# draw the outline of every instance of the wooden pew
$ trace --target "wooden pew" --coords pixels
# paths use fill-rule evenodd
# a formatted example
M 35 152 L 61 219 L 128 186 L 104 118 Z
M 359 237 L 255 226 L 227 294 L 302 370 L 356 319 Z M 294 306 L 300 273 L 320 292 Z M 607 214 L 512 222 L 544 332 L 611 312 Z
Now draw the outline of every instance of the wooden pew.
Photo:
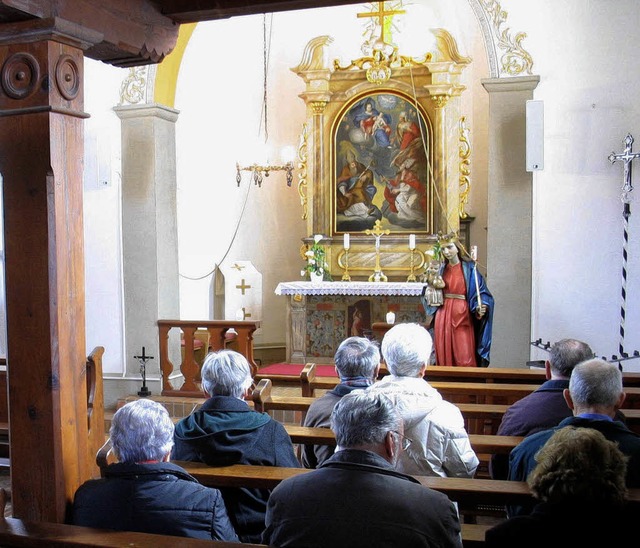
M 447 478 L 423 476 L 415 476 L 421 484 L 446 494 L 452 500 L 462 504 L 483 504 L 499 506 L 532 502 L 533 498 L 525 482 L 463 478 Z M 284 479 L 312 471 L 308 469 L 266 466 L 238 465 L 219 467 L 212 467 L 202 463 L 182 461 L 172 461 L 182 467 L 204 485 L 218 488 L 223 487 L 244 487 L 273 489 Z M 640 488 L 629 489 L 629 500 L 640 509 Z
M 514 447 L 523 440 L 523 437 L 517 436 L 505 436 L 474 434 L 470 434 L 469 437 L 472 447 L 476 453 L 491 454 L 509 454 Z M 297 444 L 318 445 L 335 445 L 336 441 L 333 431 L 327 428 L 308 427 L 285 424 L 284 426 L 293 443 Z
M 539 384 L 510 383 L 451 381 L 429 381 L 430 385 L 437 389 L 445 398 L 451 402 L 511 404 L 539 388 Z M 334 377 L 314 377 L 314 364 L 308 364 L 301 374 L 301 391 L 303 396 L 310 397 L 314 396 L 316 390 L 331 390 L 339 381 Z M 624 407 L 632 409 L 640 409 L 640 386 L 624 386 L 627 396 Z M 487 370 L 482 368 L 468 368 L 472 369 Z
M 543 383 L 546 379 L 544 370 L 539 369 L 487 367 L 489 368 L 471 367 L 427 366 L 425 378 L 430 384 L 435 385 L 440 382 L 493 383 L 538 385 Z M 340 381 L 335 377 L 322 377 L 316 375 L 316 364 L 308 362 L 302 370 L 300 376 L 300 385 L 303 396 L 313 396 L 316 389 L 330 389 Z M 640 373 L 626 371 L 623 375 L 623 383 L 625 388 L 640 387 Z
M 468 403 L 454 403 L 460 410 L 465 421 L 465 426 L 468 433 L 481 434 L 496 434 L 503 415 L 509 406 L 504 404 Z M 278 410 L 298 411 L 304 415 L 313 401 L 314 397 L 292 396 L 282 396 L 272 395 L 273 386 L 270 379 L 262 379 L 252 393 L 252 402 L 255 409 L 260 412 L 266 412 Z M 621 409 L 627 418 L 627 424 L 631 430 L 640 433 L 640 409 L 625 409 Z

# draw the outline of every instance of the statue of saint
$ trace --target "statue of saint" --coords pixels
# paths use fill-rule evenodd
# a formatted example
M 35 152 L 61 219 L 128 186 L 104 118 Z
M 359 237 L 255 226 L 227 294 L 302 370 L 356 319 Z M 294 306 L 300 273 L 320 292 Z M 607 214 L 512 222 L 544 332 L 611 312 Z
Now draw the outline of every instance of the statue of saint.
M 441 239 L 441 252 L 445 259 L 438 276 L 432 276 L 440 287 L 444 281 L 442 305 L 433 299 L 433 285 L 427 285 L 423 291 L 422 301 L 427 317 L 435 314 L 434 333 L 436 364 L 450 366 L 480 366 L 485 367 L 489 365 L 494 301 L 476 264 L 465 252 L 456 238 Z

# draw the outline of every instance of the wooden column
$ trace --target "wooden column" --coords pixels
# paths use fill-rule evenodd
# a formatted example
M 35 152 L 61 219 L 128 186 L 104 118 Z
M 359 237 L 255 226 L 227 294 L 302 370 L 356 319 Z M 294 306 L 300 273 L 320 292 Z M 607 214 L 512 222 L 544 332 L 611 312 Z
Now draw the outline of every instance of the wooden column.
M 31 33 L 30 43 L 0 44 L 0 169 L 3 179 L 4 216 L 5 220 L 9 398 L 11 434 L 11 467 L 13 510 L 15 517 L 34 520 L 61 521 L 77 487 L 90 476 L 87 417 L 84 279 L 82 193 L 83 125 L 83 55 L 79 46 L 62 43 L 49 31 L 40 38 Z

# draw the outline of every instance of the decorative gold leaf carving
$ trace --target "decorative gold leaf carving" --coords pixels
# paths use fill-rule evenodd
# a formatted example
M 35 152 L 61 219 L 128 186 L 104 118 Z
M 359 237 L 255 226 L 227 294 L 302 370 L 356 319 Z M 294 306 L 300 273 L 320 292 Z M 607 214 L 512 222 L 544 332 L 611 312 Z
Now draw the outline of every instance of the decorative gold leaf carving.
M 493 26 L 493 30 L 498 43 L 499 48 L 504 52 L 501 58 L 501 71 L 512 76 L 516 76 L 523 73 L 532 74 L 533 61 L 531 56 L 521 45 L 522 40 L 526 37 L 526 33 L 522 32 L 518 33 L 512 38 L 509 27 L 501 30 L 501 26 L 506 22 L 508 14 L 505 10 L 503 10 L 497 0 L 480 0 L 481 5 L 488 15 Z
M 459 138 L 459 154 L 460 162 L 459 169 L 460 173 L 459 184 L 459 215 L 461 219 L 467 218 L 468 215 L 465 210 L 465 207 L 468 202 L 468 198 L 471 187 L 470 170 L 470 161 L 471 149 L 469 137 L 470 131 L 466 124 L 466 117 L 462 116 L 459 123 L 459 129 L 460 133 Z
M 303 211 L 302 214 L 302 219 L 306 220 L 308 216 L 308 207 L 306 191 L 307 187 L 307 161 L 308 139 L 308 129 L 307 124 L 303 124 L 302 131 L 300 138 L 299 145 L 297 153 L 298 157 L 298 164 L 297 166 L 299 171 L 298 178 L 299 176 L 298 191 Z

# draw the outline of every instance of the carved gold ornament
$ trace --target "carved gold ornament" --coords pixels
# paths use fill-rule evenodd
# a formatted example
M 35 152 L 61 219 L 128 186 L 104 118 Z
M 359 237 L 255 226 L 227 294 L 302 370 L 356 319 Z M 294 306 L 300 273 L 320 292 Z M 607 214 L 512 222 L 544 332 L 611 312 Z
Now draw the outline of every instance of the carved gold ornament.
M 303 124 L 299 145 L 297 153 L 298 161 L 297 165 L 299 172 L 298 192 L 300 197 L 303 212 L 302 215 L 302 219 L 306 220 L 308 216 L 308 208 L 306 191 L 307 187 L 307 161 L 308 139 L 308 129 L 307 124 Z
M 136 104 L 142 102 L 145 96 L 146 81 L 147 71 L 147 67 L 143 66 L 139 66 L 137 67 L 131 67 L 127 76 L 122 82 L 120 90 L 120 100 L 119 105 L 130 104 Z
M 462 116 L 459 123 L 459 156 L 460 160 L 459 169 L 460 173 L 459 182 L 459 217 L 462 219 L 469 217 L 465 210 L 468 199 L 471 186 L 470 171 L 470 161 L 471 149 L 469 137 L 470 131 L 466 124 L 466 116 Z
M 501 60 L 501 71 L 512 76 L 516 76 L 523 73 L 532 74 L 533 61 L 531 56 L 521 45 L 522 40 L 526 37 L 526 33 L 521 32 L 512 37 L 509 28 L 500 28 L 506 21 L 508 14 L 505 10 L 503 10 L 497 0 L 480 0 L 481 5 L 488 15 L 492 23 L 495 36 L 498 42 L 499 48 L 504 51 Z

